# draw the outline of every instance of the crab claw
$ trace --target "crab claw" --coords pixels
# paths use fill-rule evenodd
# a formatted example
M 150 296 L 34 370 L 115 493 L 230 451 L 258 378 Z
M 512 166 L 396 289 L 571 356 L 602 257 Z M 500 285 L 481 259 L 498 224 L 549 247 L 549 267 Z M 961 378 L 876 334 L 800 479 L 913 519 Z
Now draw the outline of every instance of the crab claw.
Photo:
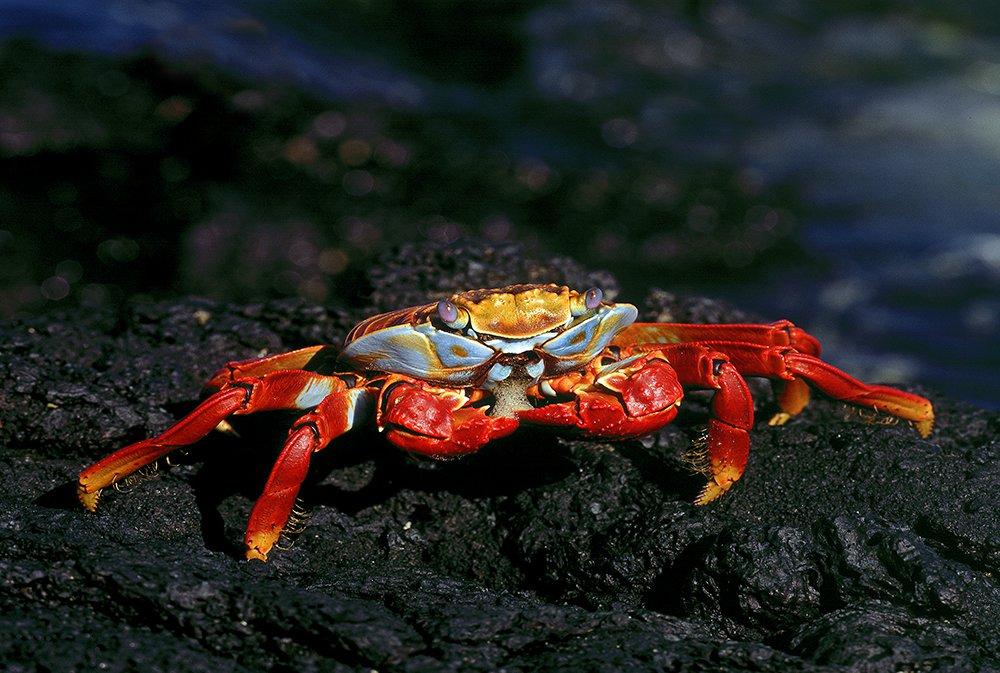
M 581 382 L 568 390 L 576 399 L 517 412 L 517 417 L 523 421 L 574 428 L 585 436 L 608 438 L 629 438 L 640 437 L 654 432 L 672 421 L 676 415 L 683 391 L 673 370 L 668 363 L 657 357 L 645 356 L 620 362 L 599 372 L 593 383 Z M 560 387 L 560 381 L 551 382 L 549 386 L 557 391 Z
M 473 453 L 491 440 L 508 435 L 518 428 L 519 422 L 515 417 L 488 416 L 483 408 L 466 406 L 470 400 L 460 391 L 453 389 L 428 389 L 416 382 L 402 381 L 392 387 L 384 399 L 378 420 L 380 427 L 387 431 L 387 438 L 396 445 L 406 450 L 434 457 L 443 458 Z

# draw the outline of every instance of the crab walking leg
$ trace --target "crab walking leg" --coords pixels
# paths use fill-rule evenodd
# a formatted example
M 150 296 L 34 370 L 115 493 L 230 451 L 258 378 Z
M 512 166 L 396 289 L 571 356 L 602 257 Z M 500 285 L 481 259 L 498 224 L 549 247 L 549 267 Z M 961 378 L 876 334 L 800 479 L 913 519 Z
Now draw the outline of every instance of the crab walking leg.
M 177 448 L 194 442 L 207 434 L 226 418 L 244 405 L 247 401 L 248 391 L 240 387 L 233 387 L 218 392 L 204 401 L 193 411 L 159 436 L 129 445 L 93 464 L 80 473 L 77 492 L 80 501 L 87 511 L 96 511 L 101 490 L 134 473 L 141 468 L 155 461 Z
M 822 347 L 817 339 L 787 320 L 783 320 L 767 324 L 697 324 L 675 323 L 633 323 L 616 336 L 612 344 L 628 349 L 632 352 L 646 352 L 677 344 L 695 343 L 722 350 L 721 345 L 732 342 L 748 343 L 769 346 L 789 346 L 802 353 L 819 356 Z
M 664 348 L 663 352 L 671 363 L 683 385 L 715 389 L 711 403 L 711 415 L 705 437 L 707 463 L 704 467 L 709 480 L 694 503 L 704 505 L 720 497 L 742 476 L 748 459 L 750 439 L 749 432 L 752 428 L 754 419 L 753 401 L 748 387 L 739 370 L 725 354 L 696 344 L 686 344 Z
M 821 345 L 817 339 L 787 320 L 782 320 L 767 324 L 697 324 L 675 323 L 634 323 L 617 336 L 613 343 L 634 352 L 646 352 L 672 345 L 687 343 L 695 343 L 724 352 L 733 344 L 754 344 L 764 346 L 788 346 L 802 353 L 818 357 L 821 351 Z M 810 396 L 809 386 L 801 379 L 790 378 L 776 383 L 777 400 L 781 411 L 770 419 L 769 424 L 780 425 L 799 412 L 808 404 Z
M 209 397 L 185 417 L 158 436 L 132 444 L 104 458 L 82 471 L 79 476 L 78 497 L 88 511 L 96 511 L 101 490 L 128 476 L 179 447 L 191 444 L 204 437 L 229 416 L 276 409 L 307 409 L 313 407 L 324 397 L 334 391 L 346 389 L 347 384 L 339 378 L 300 371 L 274 371 L 259 377 L 235 380 Z
M 724 350 L 743 375 L 756 375 L 781 378 L 787 381 L 807 380 L 829 396 L 851 404 L 870 408 L 911 422 L 922 437 L 929 436 L 933 428 L 934 417 L 932 405 L 927 399 L 887 386 L 866 384 L 853 378 L 842 371 L 812 356 L 784 347 L 768 347 L 749 344 L 729 344 Z
M 311 412 L 300 418 L 292 428 L 261 494 L 252 511 L 246 531 L 246 558 L 266 561 L 268 553 L 278 539 L 288 520 L 300 488 L 307 474 L 312 454 L 323 449 L 336 437 L 350 430 L 369 413 L 374 393 L 365 388 L 353 388 L 330 394 Z
M 315 371 L 324 364 L 332 364 L 337 356 L 337 349 L 331 346 L 319 345 L 264 357 L 230 362 L 213 375 L 205 385 L 208 389 L 221 389 L 228 384 L 251 377 L 259 377 L 269 373 L 285 370 L 304 370 Z

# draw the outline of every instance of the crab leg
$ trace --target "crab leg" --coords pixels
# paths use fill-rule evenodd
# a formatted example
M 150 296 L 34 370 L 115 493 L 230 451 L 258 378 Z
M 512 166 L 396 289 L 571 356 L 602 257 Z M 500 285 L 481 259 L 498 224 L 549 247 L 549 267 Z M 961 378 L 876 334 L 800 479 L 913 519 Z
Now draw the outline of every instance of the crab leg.
M 771 346 L 789 346 L 802 353 L 818 356 L 821 349 L 819 341 L 787 320 L 766 324 L 696 324 L 674 323 L 634 323 L 617 335 L 611 344 L 627 349 L 631 352 L 646 352 L 677 344 L 696 342 L 714 348 L 729 342 L 740 342 Z
M 666 347 L 662 351 L 674 368 L 681 383 L 685 385 L 716 389 L 711 402 L 711 415 L 705 437 L 705 464 L 700 466 L 710 479 L 694 502 L 700 505 L 707 504 L 721 496 L 742 476 L 748 459 L 750 439 L 749 432 L 752 428 L 754 417 L 753 400 L 743 376 L 727 355 L 698 344 L 683 344 Z
M 446 458 L 473 453 L 491 440 L 505 436 L 517 429 L 519 421 L 512 417 L 487 415 L 485 407 L 470 406 L 471 400 L 462 389 L 433 386 L 408 377 L 395 376 L 382 388 L 377 419 L 380 428 L 387 431 L 387 438 L 396 445 L 405 450 L 437 458 Z
M 582 375 L 569 375 L 546 381 L 539 386 L 540 392 L 559 395 L 573 394 L 576 399 L 566 402 L 556 402 L 518 413 L 518 417 L 526 421 L 573 427 L 589 436 L 617 438 L 638 437 L 654 432 L 668 423 L 676 416 L 684 385 L 715 389 L 711 404 L 712 415 L 706 432 L 703 470 L 710 479 L 696 500 L 696 504 L 705 504 L 721 496 L 744 472 L 749 450 L 749 431 L 753 424 L 753 403 L 745 381 L 724 353 L 696 344 L 677 344 L 637 356 L 630 356 L 609 366 L 597 368 Z
M 264 357 L 230 362 L 213 375 L 204 386 L 209 389 L 220 389 L 230 383 L 249 377 L 258 377 L 273 372 L 285 370 L 299 370 L 316 371 L 324 365 L 333 363 L 337 356 L 337 348 L 325 345 L 318 345 Z
M 551 403 L 517 412 L 518 419 L 529 422 L 573 428 L 585 436 L 619 439 L 640 437 L 656 431 L 674 419 L 683 391 L 676 374 L 660 353 L 655 352 L 624 359 L 607 366 L 593 366 L 585 373 L 573 373 L 544 381 L 532 393 L 555 397 L 573 396 L 572 400 Z
M 288 520 L 300 487 L 307 474 L 312 453 L 322 450 L 336 437 L 348 431 L 368 413 L 374 393 L 365 388 L 352 388 L 330 394 L 311 412 L 301 417 L 290 430 L 289 437 L 282 449 L 265 486 L 252 511 L 246 531 L 246 557 L 266 561 L 268 553 L 279 537 Z
M 819 341 L 786 319 L 768 324 L 695 324 L 673 323 L 635 323 L 624 330 L 613 342 L 629 353 L 646 352 L 675 344 L 696 343 L 725 352 L 734 344 L 754 344 L 764 346 L 786 346 L 808 355 L 819 356 L 821 349 Z M 809 387 L 802 379 L 794 378 L 774 382 L 778 404 L 781 410 L 770 419 L 769 424 L 780 425 L 798 413 L 807 405 L 810 397 Z
M 207 434 L 226 418 L 244 405 L 247 400 L 247 389 L 233 387 L 216 393 L 204 401 L 193 411 L 156 438 L 144 440 L 125 447 L 91 465 L 80 473 L 77 492 L 80 501 L 88 511 L 96 511 L 101 490 L 130 475 L 179 447 L 196 441 Z
M 230 415 L 277 409 L 309 409 L 332 392 L 344 390 L 349 384 L 335 376 L 325 376 L 309 372 L 281 370 L 270 372 L 258 377 L 242 377 L 225 384 L 223 388 L 209 397 L 190 413 L 157 437 L 138 442 L 121 449 L 88 467 L 79 475 L 78 496 L 85 509 L 95 512 L 101 490 L 162 457 L 176 448 L 194 443 L 209 433 Z
M 932 432 L 934 419 L 931 403 L 925 398 L 886 386 L 866 384 L 851 377 L 842 371 L 810 355 L 785 347 L 771 347 L 749 344 L 727 344 L 724 350 L 739 370 L 745 375 L 755 375 L 780 378 L 788 382 L 808 380 L 829 396 L 855 405 L 862 406 L 912 422 L 920 435 L 925 438 Z

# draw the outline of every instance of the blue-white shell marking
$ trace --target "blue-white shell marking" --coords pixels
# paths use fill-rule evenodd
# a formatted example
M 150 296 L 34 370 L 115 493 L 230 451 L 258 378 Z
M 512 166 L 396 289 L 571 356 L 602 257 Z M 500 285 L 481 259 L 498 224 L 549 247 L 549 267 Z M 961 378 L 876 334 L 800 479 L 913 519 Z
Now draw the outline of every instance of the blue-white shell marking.
M 295 401 L 295 408 L 302 409 L 308 409 L 313 408 L 320 404 L 323 400 L 333 392 L 334 384 L 334 379 L 327 377 L 316 377 L 308 382 L 304 389 L 300 392 Z
M 560 331 L 554 330 L 527 338 L 511 339 L 493 335 L 479 337 L 469 330 L 468 334 L 439 329 L 429 322 L 391 326 L 356 338 L 344 347 L 340 357 L 359 369 L 385 371 L 453 386 L 490 385 L 508 379 L 513 369 L 504 362 L 490 362 L 500 356 L 536 351 L 542 358 L 525 366 L 526 374 L 536 382 L 542 378 L 560 375 L 584 367 L 601 353 L 616 335 L 637 319 L 637 309 L 629 304 L 601 305 L 595 308 L 592 315 Z
M 384 371 L 407 375 L 415 378 L 460 386 L 472 385 L 482 365 L 495 355 L 496 351 L 474 339 L 455 333 L 437 329 L 429 323 L 413 325 L 398 325 L 359 337 L 346 345 L 341 354 L 342 358 L 363 369 Z
M 548 363 L 545 374 L 551 376 L 562 374 L 581 368 L 598 356 L 618 333 L 633 323 L 638 315 L 637 309 L 632 304 L 613 304 L 598 307 L 594 315 L 574 325 L 542 344 L 542 350 L 558 361 Z

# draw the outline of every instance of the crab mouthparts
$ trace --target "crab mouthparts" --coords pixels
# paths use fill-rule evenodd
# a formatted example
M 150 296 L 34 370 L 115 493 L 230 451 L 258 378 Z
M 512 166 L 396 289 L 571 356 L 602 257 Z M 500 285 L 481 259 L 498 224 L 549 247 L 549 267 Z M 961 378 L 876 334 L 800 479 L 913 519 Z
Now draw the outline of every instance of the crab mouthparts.
M 493 388 L 494 403 L 487 414 L 491 416 L 514 417 L 517 411 L 533 408 L 526 394 L 528 387 L 535 381 L 530 377 L 521 377 L 512 375 Z
M 519 353 L 505 353 L 499 356 L 489 371 L 484 386 L 492 391 L 495 401 L 489 412 L 489 416 L 499 416 L 514 417 L 517 411 L 533 408 L 527 396 L 527 389 L 537 381 L 544 372 L 545 366 L 537 353 L 530 351 Z

